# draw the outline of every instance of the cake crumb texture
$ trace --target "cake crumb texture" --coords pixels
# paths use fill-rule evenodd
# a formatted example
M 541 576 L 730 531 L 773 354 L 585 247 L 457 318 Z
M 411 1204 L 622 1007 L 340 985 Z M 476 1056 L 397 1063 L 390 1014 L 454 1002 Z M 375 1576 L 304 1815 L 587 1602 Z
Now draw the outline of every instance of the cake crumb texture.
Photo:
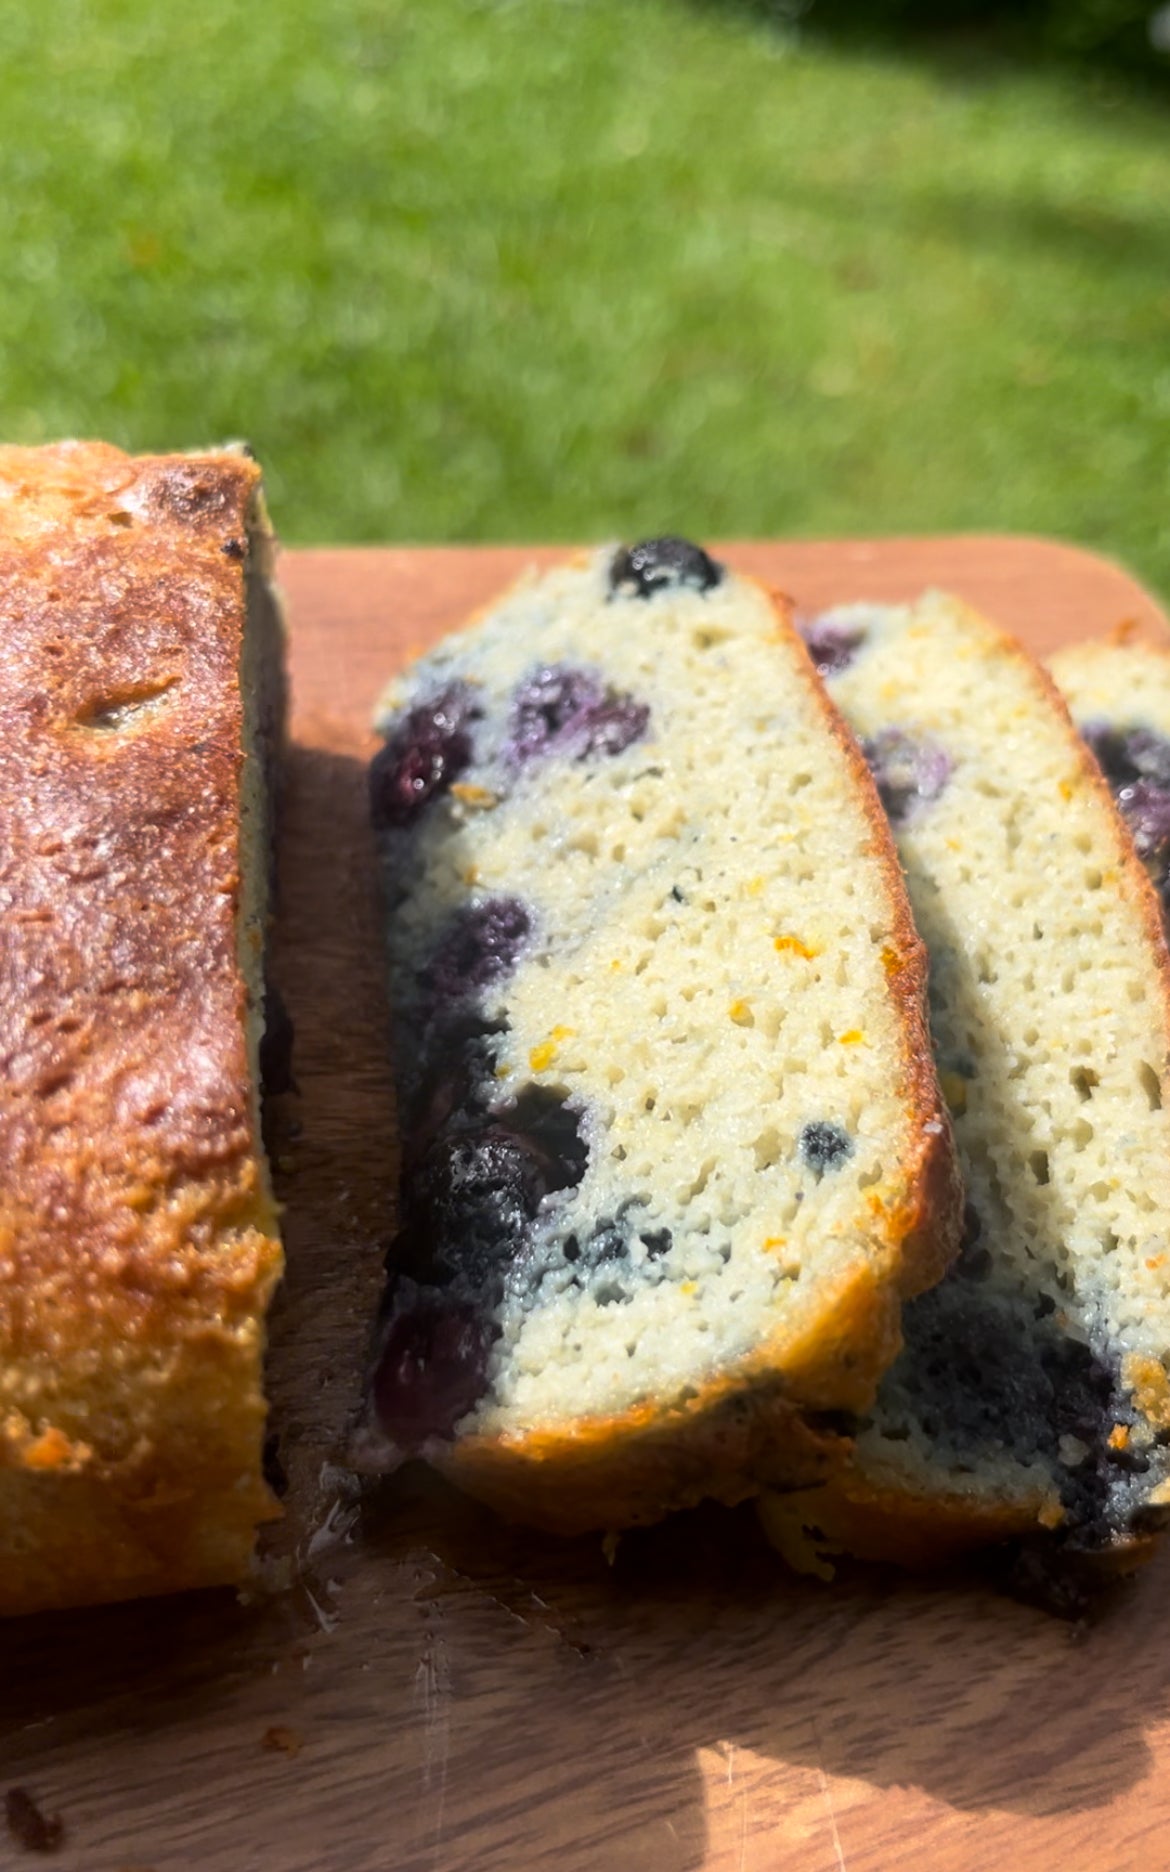
M 389 688 L 378 715 L 386 743 L 372 770 L 372 803 L 383 850 L 405 1155 L 401 1234 L 394 1250 L 375 1390 L 392 1454 L 422 1451 L 472 1487 L 551 1525 L 621 1525 L 704 1493 L 751 1494 L 763 1472 L 809 1476 L 838 1454 L 848 1414 L 865 1408 L 898 1343 L 900 1302 L 939 1275 L 955 1245 L 958 1207 L 949 1126 L 925 1039 L 922 956 L 870 778 L 818 687 L 783 606 L 681 541 L 603 552 L 518 586 L 466 633 L 449 639 Z M 459 1347 L 461 1376 L 442 1403 L 414 1382 Z M 679 1454 L 709 1439 L 700 1463 Z
M 930 952 L 931 1029 L 967 1184 L 963 1242 L 952 1274 L 905 1310 L 906 1348 L 885 1378 L 839 1489 L 770 1509 L 851 1550 L 919 1560 L 961 1546 L 1042 1529 L 1063 1547 L 1102 1555 L 1140 1547 L 1163 1516 L 1170 1333 L 1170 1159 L 1168 966 L 1155 895 L 1102 779 L 1047 677 L 1015 643 L 955 601 L 934 593 L 912 606 L 850 606 L 811 625 L 808 644 L 866 752 L 898 841 L 917 924 Z

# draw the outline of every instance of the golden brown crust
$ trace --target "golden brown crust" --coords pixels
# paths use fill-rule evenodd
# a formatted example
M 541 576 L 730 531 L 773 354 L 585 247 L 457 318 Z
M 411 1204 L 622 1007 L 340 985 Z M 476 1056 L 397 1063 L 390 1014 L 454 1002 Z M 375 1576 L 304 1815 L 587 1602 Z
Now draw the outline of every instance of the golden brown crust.
M 1052 1496 L 1039 1490 L 1032 1497 L 1000 1502 L 952 1494 L 923 1499 L 893 1486 L 885 1487 L 851 1471 L 842 1479 L 832 1479 L 823 1487 L 766 1496 L 758 1512 L 769 1539 L 797 1571 L 823 1571 L 817 1564 L 840 1554 L 920 1571 L 940 1566 L 972 1550 L 1032 1534 L 1060 1511 Z
M 811 1485 L 841 1464 L 849 1445 L 838 1433 L 817 1427 L 773 1385 L 746 1389 L 737 1383 L 713 1400 L 709 1394 L 672 1410 L 650 1408 L 618 1418 L 586 1422 L 575 1435 L 537 1432 L 523 1438 L 469 1437 L 447 1448 L 436 1463 L 453 1482 L 506 1516 L 554 1533 L 570 1535 L 653 1523 L 669 1513 L 714 1498 L 730 1507 L 758 1493 L 773 1476 L 778 1486 Z
M 244 1031 L 245 990 L 237 953 L 243 712 L 239 684 L 248 513 L 259 487 L 259 468 L 241 453 L 132 458 L 98 443 L 0 451 L 0 786 L 5 822 L 1 875 L 5 907 L 0 1031 L 0 1613 L 236 1580 L 246 1573 L 255 1523 L 272 1509 L 261 1474 L 263 1312 L 280 1270 L 280 1250 L 258 1137 Z
M 892 837 L 865 759 L 821 684 L 794 628 L 788 599 L 768 591 L 779 632 L 799 651 L 798 672 L 847 762 L 870 828 L 872 846 L 894 913 L 894 937 L 886 965 L 903 1037 L 899 1089 L 908 1114 L 908 1149 L 896 1172 L 871 1194 L 875 1219 L 873 1259 L 826 1294 L 815 1336 L 761 1344 L 750 1361 L 716 1377 L 685 1405 L 657 1405 L 559 1430 L 536 1429 L 521 1437 L 467 1436 L 431 1457 L 463 1489 L 519 1520 L 565 1534 L 645 1523 L 709 1497 L 733 1504 L 769 1486 L 804 1487 L 840 1468 L 852 1447 L 840 1420 L 871 1406 L 880 1378 L 900 1349 L 900 1302 L 938 1280 L 957 1250 L 962 1202 L 950 1119 L 937 1082 L 926 1015 L 926 956 L 911 917 Z M 834 1417 L 832 1428 L 818 1421 L 819 1412 Z
M 718 1375 L 686 1403 L 647 1404 L 621 1415 L 584 1421 L 568 1431 L 537 1429 L 521 1437 L 468 1436 L 435 1452 L 431 1459 L 462 1489 L 516 1519 L 563 1535 L 652 1523 L 666 1514 L 711 1498 L 732 1506 L 767 1487 L 804 1488 L 821 1481 L 847 1462 L 852 1443 L 843 1428 L 849 1412 L 869 1406 L 881 1375 L 900 1347 L 899 1308 L 893 1285 L 867 1269 L 827 1300 L 815 1344 L 786 1351 L 783 1375 L 776 1373 L 774 1348 L 764 1343 L 748 1365 Z

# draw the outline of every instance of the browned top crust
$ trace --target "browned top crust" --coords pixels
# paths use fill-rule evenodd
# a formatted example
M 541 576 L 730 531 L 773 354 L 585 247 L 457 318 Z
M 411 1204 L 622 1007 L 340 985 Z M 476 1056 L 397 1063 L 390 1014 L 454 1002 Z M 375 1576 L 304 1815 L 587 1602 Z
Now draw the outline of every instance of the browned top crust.
M 259 489 L 260 469 L 242 453 L 132 458 L 107 445 L 68 443 L 38 450 L 0 447 L 0 1612 L 241 1577 L 257 1521 L 271 1506 L 260 1475 L 262 1313 L 281 1261 L 262 1157 L 245 1035 L 246 994 L 237 945 L 243 716 L 239 671 L 245 609 L 246 521 Z

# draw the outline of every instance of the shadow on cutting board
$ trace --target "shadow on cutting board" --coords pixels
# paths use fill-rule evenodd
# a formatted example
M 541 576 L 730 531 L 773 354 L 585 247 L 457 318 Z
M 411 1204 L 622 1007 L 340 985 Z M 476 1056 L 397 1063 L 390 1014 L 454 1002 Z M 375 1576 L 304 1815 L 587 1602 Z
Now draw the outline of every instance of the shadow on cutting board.
M 1167 1713 L 1170 1652 L 1154 1642 L 1170 1553 L 1085 1637 L 970 1580 L 943 1586 L 857 1570 L 831 1589 L 789 1576 L 763 1542 L 751 1511 L 700 1511 L 623 1540 L 611 1568 L 596 1540 L 560 1542 L 506 1526 L 417 1468 L 358 1496 L 334 1460 L 355 1398 L 391 1208 L 395 1169 L 379 940 L 358 738 L 329 728 L 330 750 L 294 750 L 282 850 L 282 928 L 274 968 L 296 1025 L 295 1092 L 277 1103 L 272 1131 L 289 1248 L 289 1277 L 273 1321 L 270 1389 L 290 1482 L 286 1517 L 267 1545 L 291 1570 L 292 1586 L 247 1608 L 220 1593 L 0 1626 L 0 1789 L 24 1784 L 67 1824 L 58 1872 L 187 1872 L 531 1872 L 699 1872 L 700 1867 L 827 1868 L 842 1858 L 829 1783 L 877 1790 L 912 1825 L 932 1802 L 956 1825 L 996 1813 L 1045 1821 L 1048 1844 L 1139 1785 L 1152 1769 L 1147 1735 Z

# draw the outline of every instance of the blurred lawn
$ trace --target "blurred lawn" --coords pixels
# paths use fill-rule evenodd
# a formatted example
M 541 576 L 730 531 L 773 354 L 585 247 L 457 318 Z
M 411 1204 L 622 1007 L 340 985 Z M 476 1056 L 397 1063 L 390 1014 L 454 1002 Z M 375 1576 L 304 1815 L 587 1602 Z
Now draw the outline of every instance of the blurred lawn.
M 244 433 L 267 461 L 277 522 L 290 540 L 578 537 L 669 529 L 704 535 L 1002 528 L 1059 533 L 1114 552 L 1170 589 L 1170 110 L 1109 80 L 928 65 L 788 42 L 747 7 L 652 0 L 297 0 L 247 8 L 234 0 L 0 1 L 0 432 L 20 441 L 91 432 L 137 447 L 174 447 Z

